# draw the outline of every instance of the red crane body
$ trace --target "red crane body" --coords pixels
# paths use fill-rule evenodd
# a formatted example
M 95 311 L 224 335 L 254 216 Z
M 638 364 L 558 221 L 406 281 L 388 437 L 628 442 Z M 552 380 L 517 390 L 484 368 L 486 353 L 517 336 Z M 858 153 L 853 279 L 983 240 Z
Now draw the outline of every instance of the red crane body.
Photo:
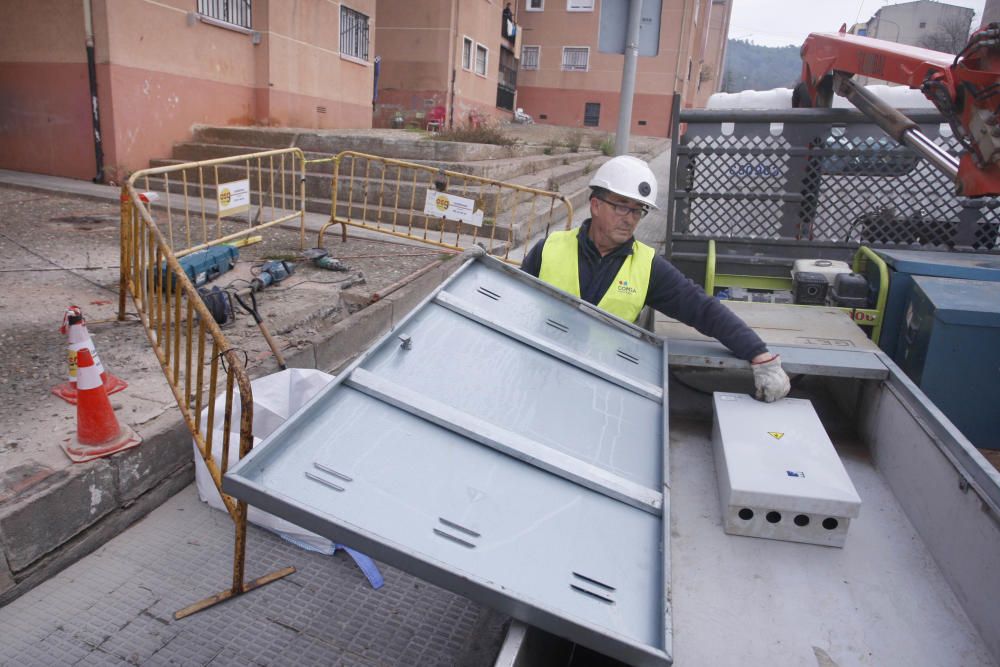
M 997 120 L 1000 109 L 1000 25 L 991 24 L 974 33 L 962 51 L 956 55 L 846 33 L 846 26 L 838 33 L 812 33 L 801 48 L 803 93 L 800 106 L 828 106 L 834 91 L 846 96 L 897 140 L 910 146 L 955 178 L 958 194 L 966 196 L 1000 195 L 1000 125 Z M 864 75 L 921 90 L 944 115 L 964 149 L 957 164 L 923 136 L 912 122 L 880 101 L 851 80 L 852 75 Z

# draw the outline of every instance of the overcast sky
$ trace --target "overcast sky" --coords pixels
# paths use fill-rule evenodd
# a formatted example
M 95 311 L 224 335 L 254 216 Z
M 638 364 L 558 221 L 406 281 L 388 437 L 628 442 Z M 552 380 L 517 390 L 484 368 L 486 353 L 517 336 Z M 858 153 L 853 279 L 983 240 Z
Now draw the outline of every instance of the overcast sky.
M 889 0 L 733 0 L 729 37 L 733 39 L 748 39 L 758 44 L 769 46 L 801 45 L 810 32 L 836 32 L 844 22 L 850 27 L 853 23 L 867 21 L 880 7 L 900 3 Z M 972 8 L 977 12 L 972 22 L 975 28 L 979 23 L 986 0 L 948 0 L 948 4 Z

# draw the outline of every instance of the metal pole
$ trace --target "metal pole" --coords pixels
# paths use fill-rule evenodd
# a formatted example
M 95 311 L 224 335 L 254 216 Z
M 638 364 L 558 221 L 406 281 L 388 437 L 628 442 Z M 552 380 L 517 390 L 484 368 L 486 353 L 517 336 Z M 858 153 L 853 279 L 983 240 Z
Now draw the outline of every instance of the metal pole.
M 642 0 L 630 0 L 620 98 L 618 124 L 615 146 L 615 155 L 626 155 L 628 151 L 638 53 L 641 9 Z
M 863 86 L 843 75 L 837 74 L 834 81 L 834 87 L 837 93 L 845 97 L 883 130 L 900 143 L 908 146 L 957 183 L 959 161 L 920 132 L 918 125 Z

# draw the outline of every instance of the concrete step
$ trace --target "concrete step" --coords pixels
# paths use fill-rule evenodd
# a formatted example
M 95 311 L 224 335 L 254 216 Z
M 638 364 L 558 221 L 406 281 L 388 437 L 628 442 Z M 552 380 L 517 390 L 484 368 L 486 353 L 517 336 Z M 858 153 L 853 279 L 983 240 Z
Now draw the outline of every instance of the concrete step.
M 433 186 L 428 172 L 416 172 L 417 180 L 407 179 L 355 178 L 345 175 L 338 178 L 338 191 L 340 199 L 377 205 L 422 208 L 427 189 Z M 562 164 L 511 179 L 508 183 L 541 190 L 556 191 L 567 183 L 593 172 L 607 158 L 602 157 Z M 477 200 L 478 206 L 489 214 L 496 215 L 533 198 L 533 194 L 487 185 L 470 184 L 454 179 L 449 183 L 448 192 Z M 269 192 L 272 180 L 281 178 L 278 170 L 250 168 L 249 172 L 244 164 L 223 164 L 212 168 L 211 178 L 226 182 L 246 178 L 248 175 L 255 190 L 259 181 Z M 305 182 L 306 197 L 328 201 L 331 197 L 331 174 L 306 173 Z M 183 177 L 178 174 L 171 177 L 171 193 L 184 193 Z M 153 160 L 151 167 L 172 166 L 183 163 L 178 160 Z M 188 195 L 197 192 L 197 178 L 195 174 L 188 174 Z M 297 186 L 286 176 L 285 192 L 291 194 Z M 280 182 L 273 185 L 276 195 L 282 191 Z M 206 186 L 207 194 L 214 197 L 215 190 Z M 349 173 L 347 168 L 341 173 Z
M 559 165 L 593 160 L 604 156 L 596 151 L 583 151 L 572 153 L 563 151 L 548 155 L 542 154 L 517 157 L 503 160 L 492 159 L 465 162 L 413 159 L 407 161 L 438 169 L 443 169 L 498 180 L 508 181 L 521 175 L 530 174 Z M 193 162 L 238 156 L 262 151 L 262 147 L 192 142 L 183 142 L 174 145 L 171 158 L 179 162 Z M 387 171 L 391 177 L 412 180 L 413 170 L 390 165 Z M 333 168 L 331 163 L 307 164 L 307 172 L 330 174 Z M 380 178 L 382 174 L 382 164 L 373 162 L 370 168 L 370 177 Z M 306 159 L 311 160 L 333 157 L 330 153 L 306 152 Z M 393 157 L 382 155 L 378 157 Z
M 298 147 L 305 151 L 332 154 L 350 150 L 405 160 L 416 159 L 451 161 L 457 162 L 493 159 L 507 159 L 518 156 L 544 154 L 544 147 L 521 144 L 509 146 L 442 141 L 409 132 L 387 130 L 377 131 L 315 130 L 288 128 L 194 126 L 192 142 L 236 146 L 258 146 L 268 149 Z

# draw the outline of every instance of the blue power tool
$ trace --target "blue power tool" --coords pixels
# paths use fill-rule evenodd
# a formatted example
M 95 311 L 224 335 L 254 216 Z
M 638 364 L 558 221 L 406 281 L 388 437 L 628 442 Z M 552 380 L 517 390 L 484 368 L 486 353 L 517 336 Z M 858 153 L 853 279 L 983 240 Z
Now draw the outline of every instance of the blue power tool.
M 279 260 L 272 260 L 264 263 L 260 268 L 258 275 L 251 282 L 252 291 L 258 291 L 270 285 L 279 283 L 293 273 L 295 268 L 294 264 L 290 262 Z

